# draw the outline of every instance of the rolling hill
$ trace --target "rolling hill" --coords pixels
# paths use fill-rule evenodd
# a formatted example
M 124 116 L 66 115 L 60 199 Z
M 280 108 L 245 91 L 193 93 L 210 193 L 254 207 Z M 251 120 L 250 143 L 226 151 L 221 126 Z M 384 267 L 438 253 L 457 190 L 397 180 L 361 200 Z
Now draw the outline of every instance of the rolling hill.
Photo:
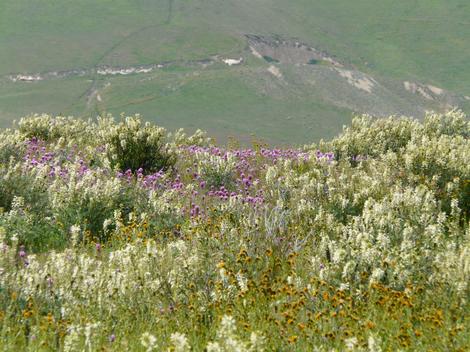
M 205 129 L 222 142 L 230 135 L 247 142 L 254 135 L 271 143 L 297 144 L 334 136 L 349 122 L 353 113 L 367 113 L 377 116 L 403 114 L 422 117 L 426 110 L 444 111 L 457 107 L 470 112 L 470 72 L 466 58 L 470 57 L 470 4 L 464 0 L 419 0 L 408 2 L 362 0 L 351 2 L 336 0 L 305 1 L 255 0 L 186 0 L 40 1 L 5 0 L 0 3 L 0 125 L 9 126 L 13 120 L 35 112 L 91 117 L 108 112 L 115 115 L 139 112 L 145 118 L 168 128 Z

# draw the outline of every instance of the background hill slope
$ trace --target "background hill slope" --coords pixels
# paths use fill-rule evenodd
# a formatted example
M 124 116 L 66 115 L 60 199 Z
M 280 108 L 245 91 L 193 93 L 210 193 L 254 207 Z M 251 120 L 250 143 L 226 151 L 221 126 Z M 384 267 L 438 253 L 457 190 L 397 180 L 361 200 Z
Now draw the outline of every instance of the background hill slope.
M 223 140 L 230 134 L 245 140 L 253 133 L 273 143 L 300 143 L 334 135 L 349 121 L 353 112 L 365 112 L 375 115 L 403 114 L 421 117 L 425 110 L 447 110 L 455 106 L 470 112 L 470 71 L 466 60 L 470 55 L 470 4 L 465 0 L 396 2 L 387 0 L 379 2 L 368 0 L 349 2 L 334 0 L 307 1 L 255 0 L 245 1 L 183 0 L 45 1 L 4 0 L 0 6 L 0 123 L 5 126 L 21 116 L 34 112 L 71 114 L 87 117 L 106 112 L 114 114 L 140 112 L 144 117 L 168 128 L 204 128 Z

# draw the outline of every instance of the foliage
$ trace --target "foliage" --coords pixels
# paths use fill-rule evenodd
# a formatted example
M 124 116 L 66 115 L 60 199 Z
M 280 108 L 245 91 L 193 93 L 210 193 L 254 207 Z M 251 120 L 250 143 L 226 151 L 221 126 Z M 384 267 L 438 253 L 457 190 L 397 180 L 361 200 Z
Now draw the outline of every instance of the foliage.
M 224 187 L 227 189 L 233 189 L 235 182 L 235 170 L 236 164 L 233 155 L 226 155 L 222 157 L 218 155 L 211 154 L 206 152 L 198 156 L 199 162 L 199 172 L 209 188 L 217 188 Z
M 51 117 L 44 118 L 47 142 L 24 130 L 2 132 L 0 143 L 10 146 L 10 155 L 0 165 L 0 181 L 3 209 L 0 213 L 0 335 L 4 350 L 35 350 L 230 351 L 286 351 L 470 350 L 470 228 L 469 224 L 470 126 L 466 117 L 458 111 L 443 115 L 429 114 L 423 122 L 405 118 L 374 120 L 368 117 L 355 118 L 353 125 L 333 140 L 299 149 L 272 149 L 262 145 L 252 149 L 216 147 L 200 132 L 188 137 L 181 130 L 172 136 L 135 118 L 116 124 L 110 117 L 62 126 Z M 109 154 L 112 147 L 106 144 L 119 130 L 125 141 L 136 135 L 141 144 L 152 134 L 157 144 L 177 158 L 173 168 L 146 173 L 142 170 L 115 170 Z M 85 134 L 73 128 L 82 123 Z
M 44 141 L 54 141 L 63 138 L 69 138 L 73 136 L 77 139 L 86 135 L 89 131 L 90 124 L 80 119 L 75 119 L 72 117 L 67 117 L 59 116 L 55 117 L 45 114 L 40 115 L 36 114 L 22 119 L 18 122 L 19 132 L 29 139 L 35 138 Z
M 273 57 L 266 55 L 262 57 L 264 58 L 263 59 L 267 61 L 269 63 L 276 63 L 280 62 L 278 60 L 273 58 Z
M 106 137 L 105 141 L 109 146 L 108 155 L 111 161 L 111 166 L 123 171 L 142 169 L 145 174 L 168 170 L 176 163 L 175 155 L 170 152 L 164 141 L 165 133 L 164 129 L 145 123 L 143 126 L 139 116 L 134 117 L 128 117 L 115 126 Z

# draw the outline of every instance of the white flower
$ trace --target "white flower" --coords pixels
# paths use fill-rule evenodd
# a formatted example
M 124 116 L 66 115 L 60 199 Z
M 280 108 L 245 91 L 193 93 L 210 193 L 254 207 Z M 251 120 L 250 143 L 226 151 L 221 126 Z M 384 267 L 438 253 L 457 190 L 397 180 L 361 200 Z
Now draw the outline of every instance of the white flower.
M 68 328 L 68 333 L 65 337 L 64 342 L 64 351 L 67 352 L 72 352 L 77 350 L 77 345 L 80 340 L 80 335 L 79 335 L 81 328 L 73 325 Z
M 241 291 L 244 292 L 248 290 L 247 281 L 248 281 L 241 272 L 238 272 L 236 275 L 237 282 Z
M 171 333 L 170 339 L 175 348 L 175 352 L 183 352 L 190 351 L 190 347 L 186 337 L 185 335 L 177 332 L 172 334 Z
M 377 337 L 373 335 L 369 335 L 368 340 L 368 348 L 369 352 L 381 352 L 382 350 L 380 346 L 380 341 Z
M 146 332 L 142 334 L 141 339 L 141 343 L 144 348 L 146 348 L 146 351 L 149 352 L 154 350 L 157 346 L 157 338 L 149 333 L 147 332 Z
M 375 268 L 372 273 L 371 278 L 371 282 L 376 282 L 380 281 L 380 279 L 384 276 L 385 272 L 380 268 Z
M 112 223 L 114 221 L 110 219 L 105 219 L 107 220 L 104 220 L 103 225 L 103 229 L 105 232 Z
M 260 352 L 264 351 L 266 340 L 263 336 L 258 333 L 254 332 L 252 332 L 250 336 L 250 351 L 256 352 Z
M 265 175 L 266 181 L 269 184 L 274 184 L 274 180 L 275 182 L 277 171 L 276 173 L 276 168 L 272 166 L 270 166 L 267 170 Z
M 358 343 L 358 339 L 354 336 L 353 337 L 346 339 L 345 342 L 346 348 L 350 350 L 353 350 Z
M 224 351 L 221 346 L 220 346 L 218 342 L 209 342 L 206 348 L 207 352 L 222 352 Z
M 232 316 L 224 315 L 222 319 L 220 328 L 218 332 L 218 335 L 223 338 L 231 335 L 235 333 L 236 331 L 236 324 L 235 320 Z
M 78 242 L 78 240 L 80 233 L 81 230 L 79 225 L 72 225 L 70 229 L 71 239 L 72 246 L 76 246 Z
M 91 324 L 87 324 L 84 329 L 85 339 L 85 344 L 90 352 L 92 349 L 92 336 L 93 330 L 97 328 L 99 325 L 99 323 L 92 324 L 90 323 Z

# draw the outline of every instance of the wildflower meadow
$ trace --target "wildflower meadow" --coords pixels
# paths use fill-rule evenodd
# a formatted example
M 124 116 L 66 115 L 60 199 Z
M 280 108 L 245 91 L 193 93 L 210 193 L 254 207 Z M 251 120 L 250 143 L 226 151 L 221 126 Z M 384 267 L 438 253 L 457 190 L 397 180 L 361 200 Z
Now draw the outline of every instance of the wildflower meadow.
M 422 121 L 405 117 L 375 118 L 359 115 L 337 138 L 297 148 L 274 149 L 257 142 L 250 149 L 233 142 L 225 147 L 216 146 L 201 130 L 190 136 L 181 131 L 172 133 L 143 121 L 138 115 L 116 119 L 108 116 L 88 121 L 73 118 L 36 115 L 20 120 L 15 128 L 0 131 L 0 346 L 2 351 L 377 351 L 470 351 L 470 122 L 462 112 L 454 111 L 444 114 L 429 113 Z

